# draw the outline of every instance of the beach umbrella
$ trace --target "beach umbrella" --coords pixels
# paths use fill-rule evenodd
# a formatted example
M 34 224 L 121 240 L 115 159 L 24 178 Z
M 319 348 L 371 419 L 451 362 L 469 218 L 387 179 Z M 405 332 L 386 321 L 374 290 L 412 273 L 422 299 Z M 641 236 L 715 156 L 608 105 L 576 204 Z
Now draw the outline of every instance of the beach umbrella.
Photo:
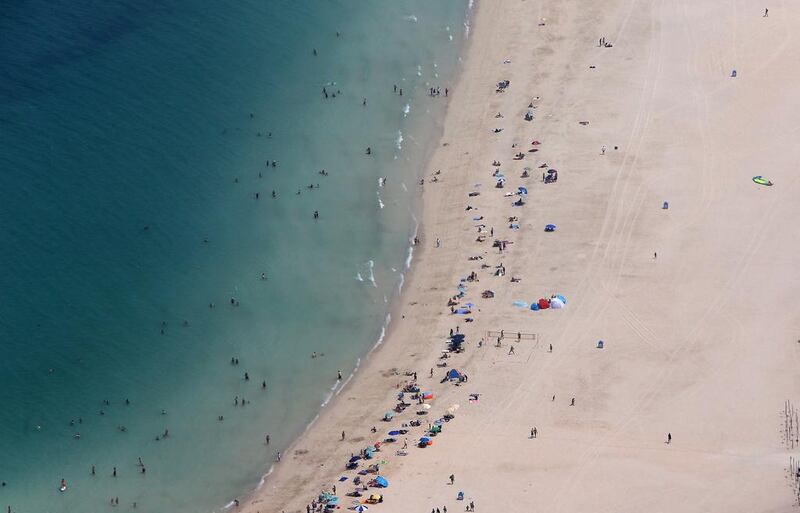
M 519 188 L 518 186 L 518 191 L 520 194 L 527 195 L 528 193 L 527 188 L 520 186 Z
M 366 505 L 360 504 L 355 507 L 355 511 L 358 513 L 362 513 L 368 510 L 369 509 Z
M 385 488 L 389 486 L 388 482 L 385 478 L 381 476 L 377 476 L 375 479 L 375 484 L 380 487 Z
M 421 406 L 423 409 L 427 410 L 431 409 L 432 406 L 431 405 L 426 403 L 427 404 L 422 404 L 422 406 Z
M 547 224 L 545 227 L 545 231 L 548 232 L 554 232 L 556 229 L 556 225 L 552 224 Z
M 457 411 L 458 410 L 460 406 L 457 404 L 453 404 L 447 409 L 447 413 L 451 414 L 449 415 L 454 415 L 455 411 Z

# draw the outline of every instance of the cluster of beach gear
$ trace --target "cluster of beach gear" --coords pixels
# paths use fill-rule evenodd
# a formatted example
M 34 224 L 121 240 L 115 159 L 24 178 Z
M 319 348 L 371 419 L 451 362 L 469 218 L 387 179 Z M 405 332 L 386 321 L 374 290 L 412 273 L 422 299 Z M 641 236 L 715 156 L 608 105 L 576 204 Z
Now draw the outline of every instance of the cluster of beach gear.
M 513 302 L 513 306 L 520 308 L 530 308 L 530 310 L 535 311 L 550 309 L 563 309 L 566 307 L 567 301 L 563 295 L 555 294 L 547 298 L 543 297 L 529 303 L 523 300 L 518 300 Z
M 335 493 L 336 487 L 321 492 L 312 504 L 314 508 L 330 513 L 342 508 L 346 508 L 360 513 L 367 511 L 370 506 L 385 502 L 383 492 L 390 487 L 389 480 L 381 474 L 381 469 L 390 463 L 390 452 L 386 449 L 399 443 L 400 437 L 405 438 L 402 447 L 394 450 L 394 456 L 403 457 L 408 455 L 409 442 L 407 436 L 417 429 L 421 429 L 420 436 L 411 443 L 422 450 L 432 447 L 436 437 L 441 435 L 446 424 L 455 418 L 455 413 L 459 408 L 458 404 L 451 405 L 437 418 L 428 422 L 427 417 L 432 409 L 433 393 L 421 389 L 414 378 L 406 381 L 397 396 L 397 402 L 394 408 L 384 414 L 381 420 L 387 423 L 395 422 L 397 416 L 410 409 L 415 411 L 415 416 L 400 424 L 399 428 L 388 429 L 386 436 L 362 449 L 358 454 L 354 454 L 344 463 L 345 471 L 353 474 L 340 476 L 338 483 L 350 483 L 354 488 L 341 497 Z M 443 360 L 447 360 L 447 353 L 463 351 L 464 334 L 454 334 L 447 339 L 447 348 L 443 353 Z M 450 381 L 460 383 L 466 381 L 466 376 L 457 370 L 448 369 L 442 382 Z M 423 419 L 428 426 L 423 428 Z M 408 377 L 415 373 L 406 373 Z M 463 492 L 459 494 L 463 501 Z

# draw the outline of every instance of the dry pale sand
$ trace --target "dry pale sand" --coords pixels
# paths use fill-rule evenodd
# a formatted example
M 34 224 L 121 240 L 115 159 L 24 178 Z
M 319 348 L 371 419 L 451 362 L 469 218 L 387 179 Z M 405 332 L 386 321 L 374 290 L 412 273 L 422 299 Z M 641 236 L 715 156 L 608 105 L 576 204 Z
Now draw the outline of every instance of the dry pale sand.
M 800 51 L 791 25 L 800 19 L 800 3 L 780 1 L 768 6 L 741 0 L 622 0 L 584 1 L 484 0 L 479 3 L 462 75 L 452 95 L 441 144 L 426 176 L 441 168 L 440 182 L 425 184 L 422 247 L 387 342 L 371 357 L 354 382 L 291 449 L 258 494 L 242 502 L 242 512 L 303 512 L 311 497 L 343 475 L 346 458 L 415 416 L 413 409 L 390 424 L 378 420 L 393 404 L 404 370 L 418 370 L 423 388 L 437 393 L 429 417 L 436 418 L 452 403 L 462 407 L 429 449 L 410 448 L 409 456 L 397 457 L 391 445 L 378 454 L 390 486 L 373 511 L 426 513 L 437 506 L 456 513 L 474 500 L 476 511 L 530 512 L 635 511 L 790 511 L 796 499 L 786 470 L 793 451 L 783 444 L 784 400 L 800 400 L 798 228 L 792 224 L 800 218 L 797 129 L 800 110 L 795 88 L 800 72 Z M 459 325 L 468 337 L 467 351 L 448 360 L 471 377 L 465 385 L 440 384 L 441 368 L 429 379 L 449 329 Z M 471 324 L 445 306 L 460 280 L 474 270 L 480 275 L 465 297 L 478 305 Z M 511 306 L 514 300 L 530 300 L 557 293 L 567 296 L 566 310 L 536 312 Z M 539 334 L 539 341 L 476 344 L 490 329 Z M 511 244 L 502 255 L 488 242 L 478 243 L 475 216 Z M 530 190 L 527 205 L 515 209 L 504 194 L 523 184 Z M 537 165 L 543 161 L 560 170 L 558 183 L 544 185 Z M 526 152 L 532 139 L 540 140 L 539 152 L 513 162 L 513 142 Z M 501 160 L 508 187 L 494 189 L 492 160 Z M 533 123 L 522 120 L 528 102 L 540 95 Z M 753 175 L 763 175 L 776 183 L 772 188 L 753 184 Z M 502 262 L 508 270 L 505 277 L 492 276 L 493 267 Z M 496 81 L 512 81 L 506 93 L 495 93 Z M 510 230 L 506 218 L 519 215 L 521 229 Z M 519 178 L 525 165 L 533 167 L 532 178 Z M 479 297 L 486 288 L 497 292 L 494 300 Z M 559 225 L 556 233 L 542 232 L 547 222 Z M 481 393 L 478 403 L 468 403 L 468 393 Z M 336 482 L 340 496 L 353 487 Z M 614 47 L 597 47 L 603 35 Z M 540 436 L 528 439 L 534 425 Z M 468 499 L 455 501 L 460 489 Z

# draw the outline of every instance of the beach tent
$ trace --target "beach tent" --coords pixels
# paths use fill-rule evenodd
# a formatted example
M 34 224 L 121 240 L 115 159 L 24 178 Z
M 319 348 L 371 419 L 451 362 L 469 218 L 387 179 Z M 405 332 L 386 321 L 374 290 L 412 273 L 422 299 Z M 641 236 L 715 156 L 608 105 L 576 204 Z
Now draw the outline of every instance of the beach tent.
M 555 309 L 562 309 L 566 306 L 565 305 L 558 297 L 555 297 L 550 299 L 550 308 Z
M 527 188 L 521 186 L 517 188 L 519 189 L 518 190 L 519 194 L 526 195 L 528 194 Z
M 556 225 L 552 224 L 547 224 L 545 227 L 545 232 L 554 232 L 556 229 Z
M 517 300 L 513 302 L 513 306 L 522 308 L 526 308 L 528 307 L 528 303 L 524 301 L 518 300 Z
M 433 393 L 429 392 L 423 392 L 422 395 L 423 400 L 432 400 L 434 396 Z
M 383 488 L 387 488 L 389 485 L 388 481 L 383 477 L 381 476 L 377 476 L 374 481 L 375 481 L 376 486 Z
M 555 295 L 555 298 L 559 299 L 565 306 L 567 303 L 567 301 L 563 295 Z
M 384 414 L 383 419 L 385 421 L 391 421 L 395 414 L 391 411 L 388 411 Z
M 543 298 L 539 298 L 538 305 L 540 309 L 546 309 L 550 308 L 550 304 L 548 300 Z
M 456 351 L 460 350 L 462 345 L 464 342 L 464 335 L 458 334 L 460 335 L 456 335 L 450 339 L 449 344 L 450 342 L 450 350 L 455 351 Z
M 463 376 L 458 370 L 454 369 L 450 369 L 447 374 L 447 379 L 451 380 L 456 379 L 461 379 Z
M 530 305 L 530 309 L 533 311 L 537 311 L 540 309 L 538 303 L 535 303 L 535 302 Z

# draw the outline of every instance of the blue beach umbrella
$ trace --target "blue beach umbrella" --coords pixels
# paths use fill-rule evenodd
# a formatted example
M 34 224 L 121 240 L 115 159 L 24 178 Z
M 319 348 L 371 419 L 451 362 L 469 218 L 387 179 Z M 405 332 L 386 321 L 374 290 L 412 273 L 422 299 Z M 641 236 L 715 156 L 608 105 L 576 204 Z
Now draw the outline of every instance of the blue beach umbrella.
M 528 193 L 527 188 L 521 186 L 519 187 L 518 188 L 518 192 L 521 194 L 527 195 Z
M 375 479 L 375 484 L 378 486 L 383 488 L 387 488 L 389 485 L 388 481 L 385 478 L 381 476 L 377 476 Z
M 547 224 L 545 227 L 545 231 L 548 232 L 554 232 L 556 229 L 556 225 L 552 224 Z

